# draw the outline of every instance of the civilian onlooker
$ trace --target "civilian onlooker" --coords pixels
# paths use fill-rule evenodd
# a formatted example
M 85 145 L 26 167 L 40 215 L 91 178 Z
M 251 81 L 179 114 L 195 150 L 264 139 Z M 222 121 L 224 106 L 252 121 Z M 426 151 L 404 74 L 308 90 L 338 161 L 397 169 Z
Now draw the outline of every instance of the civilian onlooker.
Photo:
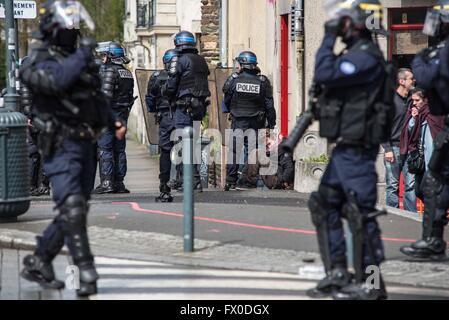
M 416 198 L 414 190 L 414 175 L 408 174 L 406 165 L 401 161 L 400 152 L 400 144 L 401 132 L 404 126 L 410 100 L 408 95 L 414 86 L 415 81 L 411 69 L 399 69 L 397 78 L 398 84 L 394 100 L 395 106 L 395 117 L 389 142 L 382 145 L 385 151 L 385 157 L 384 161 L 386 169 L 386 201 L 387 205 L 395 208 L 399 208 L 399 184 L 401 172 L 403 173 L 404 179 L 404 183 L 406 187 L 404 191 L 404 210 L 416 211 Z
M 402 135 L 403 143 L 401 143 L 401 154 L 402 158 L 406 158 L 411 172 L 415 173 L 416 177 L 416 195 L 421 199 L 423 198 L 420 187 L 424 174 L 428 167 L 433 151 L 434 145 L 433 141 L 438 134 L 444 127 L 444 116 L 437 116 L 430 114 L 430 110 L 428 105 L 428 101 L 423 90 L 418 88 L 412 91 L 412 107 L 407 115 L 406 122 Z

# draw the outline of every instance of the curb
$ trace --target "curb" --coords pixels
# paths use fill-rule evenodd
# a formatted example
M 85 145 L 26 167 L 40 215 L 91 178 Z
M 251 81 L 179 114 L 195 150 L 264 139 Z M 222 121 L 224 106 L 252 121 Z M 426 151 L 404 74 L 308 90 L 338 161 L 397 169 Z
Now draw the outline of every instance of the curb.
M 387 206 L 386 208 L 388 212 L 389 213 L 406 218 L 412 220 L 419 222 L 422 222 L 422 217 L 419 213 L 402 210 L 397 208 L 389 207 Z M 378 207 L 378 209 L 383 209 L 380 207 Z
M 36 242 L 35 237 L 38 235 L 31 232 L 8 230 L 3 229 L 0 235 L 0 248 L 19 250 L 24 250 L 31 251 L 35 250 L 36 246 Z M 68 255 L 68 250 L 65 248 L 63 248 L 60 253 L 60 254 Z

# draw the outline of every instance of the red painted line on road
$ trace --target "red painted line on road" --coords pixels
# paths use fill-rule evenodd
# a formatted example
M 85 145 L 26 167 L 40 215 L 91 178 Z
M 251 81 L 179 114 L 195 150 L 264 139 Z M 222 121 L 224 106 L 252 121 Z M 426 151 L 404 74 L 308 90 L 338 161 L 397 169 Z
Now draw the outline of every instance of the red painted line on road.
M 256 229 L 294 233 L 297 233 L 309 235 L 316 235 L 316 232 L 312 230 L 296 229 L 285 228 L 279 227 L 251 224 L 235 221 L 203 217 L 199 216 L 195 216 L 194 219 L 197 220 L 237 226 Z M 183 218 L 185 215 L 178 213 L 147 209 L 141 208 L 139 204 L 134 202 L 114 202 L 113 205 L 130 205 L 133 210 L 139 212 L 150 214 L 155 214 L 175 217 L 179 218 Z M 412 243 L 416 241 L 412 239 L 392 238 L 384 237 L 382 239 L 389 242 Z

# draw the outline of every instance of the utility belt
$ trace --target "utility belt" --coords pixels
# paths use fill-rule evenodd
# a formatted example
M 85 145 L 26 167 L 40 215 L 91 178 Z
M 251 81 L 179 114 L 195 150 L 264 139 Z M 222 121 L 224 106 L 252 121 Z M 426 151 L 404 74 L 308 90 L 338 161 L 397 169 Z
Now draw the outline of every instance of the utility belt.
M 90 125 L 83 123 L 77 126 L 70 126 L 63 123 L 53 117 L 47 117 L 43 118 L 35 117 L 33 123 L 33 124 L 40 132 L 37 145 L 40 153 L 45 157 L 49 157 L 53 155 L 55 151 L 61 147 L 64 139 L 83 140 L 90 141 L 97 140 L 102 133 L 98 130 L 93 129 Z
M 340 138 L 335 141 L 337 146 L 348 147 L 352 149 L 354 149 L 360 152 L 366 151 L 378 146 L 380 145 L 376 145 L 368 144 L 364 142 L 347 139 Z
M 163 116 L 167 114 L 169 114 L 170 118 L 173 119 L 174 117 L 174 112 L 175 108 L 176 108 L 174 103 L 171 103 L 170 107 L 165 104 L 162 108 L 157 107 L 157 114 L 156 112 L 155 119 L 156 125 L 159 125 L 161 122 Z
M 205 115 L 207 106 L 210 105 L 210 101 L 203 98 L 191 97 L 187 97 L 189 98 L 183 98 L 179 100 L 177 100 L 175 104 L 177 109 L 178 108 L 183 111 L 190 114 L 193 118 L 195 120 L 202 120 Z
M 229 115 L 228 120 L 231 121 L 243 119 L 251 120 L 255 120 L 259 126 L 260 125 L 261 127 L 265 127 L 267 116 L 266 117 L 266 112 L 261 112 L 263 111 L 259 112 L 256 115 L 252 116 L 236 116 L 231 113 L 233 112 L 229 113 Z

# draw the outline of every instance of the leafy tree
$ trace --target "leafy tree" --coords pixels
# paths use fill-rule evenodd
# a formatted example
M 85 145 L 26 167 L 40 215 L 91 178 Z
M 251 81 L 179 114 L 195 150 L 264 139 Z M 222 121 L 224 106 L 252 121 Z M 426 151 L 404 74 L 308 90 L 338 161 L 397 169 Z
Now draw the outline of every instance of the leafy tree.
M 117 41 L 121 42 L 123 39 L 123 23 L 125 19 L 125 0 L 81 0 L 95 22 L 96 28 L 94 35 L 97 41 Z

